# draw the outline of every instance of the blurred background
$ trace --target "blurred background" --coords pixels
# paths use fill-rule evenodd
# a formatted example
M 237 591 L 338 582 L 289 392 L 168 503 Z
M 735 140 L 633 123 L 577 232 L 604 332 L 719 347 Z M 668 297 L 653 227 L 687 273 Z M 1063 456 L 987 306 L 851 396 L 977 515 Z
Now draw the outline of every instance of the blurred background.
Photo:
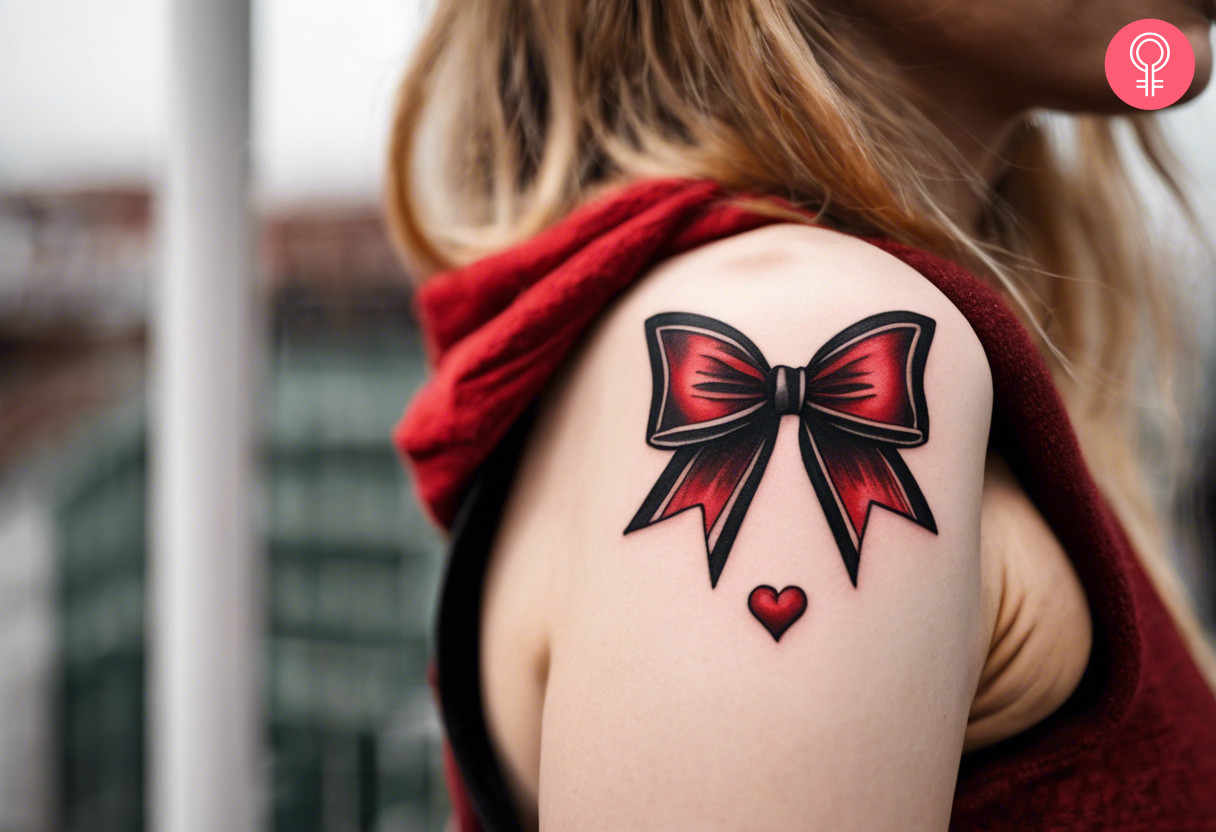
M 255 275 L 261 294 L 256 402 L 256 556 L 262 559 L 259 740 L 266 751 L 263 803 L 274 831 L 439 830 L 447 814 L 440 773 L 438 725 L 424 677 L 442 544 L 411 501 L 409 480 L 389 441 L 390 429 L 424 375 L 424 360 L 411 313 L 410 285 L 386 242 L 376 203 L 393 94 L 429 5 L 412 0 L 253 0 L 251 152 Z M 164 89 L 170 56 L 169 0 L 0 0 L 0 832 L 141 830 L 149 825 L 149 631 L 157 622 L 149 604 L 149 446 L 156 392 L 148 354 L 162 261 L 158 223 L 171 130 Z M 1195 384 L 1209 414 L 1188 424 L 1197 470 L 1175 501 L 1178 565 L 1210 625 L 1216 593 L 1210 519 L 1216 512 L 1213 412 L 1216 279 L 1197 245 L 1149 188 L 1145 203 L 1180 260 L 1179 276 L 1209 373 Z M 1202 217 L 1216 217 L 1216 95 L 1166 115 Z

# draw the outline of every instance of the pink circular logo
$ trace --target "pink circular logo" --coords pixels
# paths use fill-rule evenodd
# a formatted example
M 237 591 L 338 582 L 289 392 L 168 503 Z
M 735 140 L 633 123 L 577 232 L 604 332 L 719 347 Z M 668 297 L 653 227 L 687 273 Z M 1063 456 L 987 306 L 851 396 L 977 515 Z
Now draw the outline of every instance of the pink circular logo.
M 1195 68 L 1194 53 L 1187 38 L 1178 28 L 1162 20 L 1142 19 L 1125 26 L 1115 35 L 1107 49 L 1105 60 L 1106 75 L 1111 88 L 1122 101 L 1140 110 L 1156 110 L 1173 104 L 1187 91 L 1193 79 Z

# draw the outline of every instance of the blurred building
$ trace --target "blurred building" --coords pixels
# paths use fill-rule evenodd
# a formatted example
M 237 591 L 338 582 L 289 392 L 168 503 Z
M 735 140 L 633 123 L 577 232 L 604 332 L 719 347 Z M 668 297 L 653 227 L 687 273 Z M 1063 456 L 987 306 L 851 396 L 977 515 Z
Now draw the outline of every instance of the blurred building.
M 267 218 L 262 234 L 267 296 L 267 359 L 262 407 L 262 522 L 267 560 L 267 645 L 264 681 L 274 830 L 427 830 L 440 828 L 446 813 L 438 767 L 437 725 L 424 677 L 438 560 L 437 540 L 414 506 L 402 466 L 389 442 L 389 431 L 423 372 L 423 358 L 411 317 L 409 286 L 392 258 L 373 208 L 322 206 Z M 0 732 L 0 821 L 0 829 L 139 830 L 145 826 L 146 522 L 147 432 L 145 331 L 153 250 L 148 195 L 138 189 L 6 196 L 0 199 L 0 543 L 0 597 L 22 600 L 0 606 L 0 633 L 18 633 L 0 644 L 0 711 L 27 717 Z

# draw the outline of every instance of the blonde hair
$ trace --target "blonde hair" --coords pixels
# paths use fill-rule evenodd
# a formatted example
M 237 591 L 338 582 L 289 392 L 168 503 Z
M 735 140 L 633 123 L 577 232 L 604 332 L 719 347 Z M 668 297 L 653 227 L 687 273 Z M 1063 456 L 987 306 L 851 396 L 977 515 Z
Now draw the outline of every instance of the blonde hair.
M 1172 367 L 1179 352 L 1164 275 L 1149 245 L 1124 155 L 1138 149 L 1173 194 L 1182 199 L 1161 139 L 1151 119 L 1081 116 L 1057 121 L 1081 151 L 1066 156 L 1037 120 L 1028 119 L 1012 144 L 1011 168 L 994 187 L 982 181 L 924 114 L 898 72 L 842 19 L 831 18 L 810 0 L 441 0 L 402 85 L 391 138 L 386 203 L 389 226 L 400 251 L 417 274 L 461 265 L 538 233 L 603 188 L 648 175 L 712 179 L 731 191 L 769 193 L 816 212 L 816 220 L 848 232 L 882 235 L 956 259 L 993 281 L 1036 336 L 1074 419 L 1088 462 L 1210 679 L 1216 680 L 1216 667 L 1183 589 L 1170 568 L 1137 443 L 1145 395 L 1137 375 L 1151 359 L 1157 369 Z M 987 207 L 977 232 L 952 215 L 946 188 L 969 188 Z M 1119 141 L 1117 121 L 1128 122 L 1131 141 Z

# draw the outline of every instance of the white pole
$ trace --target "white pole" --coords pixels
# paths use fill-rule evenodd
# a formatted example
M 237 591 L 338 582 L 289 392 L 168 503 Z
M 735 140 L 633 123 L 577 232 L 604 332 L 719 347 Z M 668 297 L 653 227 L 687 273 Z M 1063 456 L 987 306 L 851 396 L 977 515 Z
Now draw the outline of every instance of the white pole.
M 249 163 L 250 13 L 248 0 L 171 0 L 167 175 L 161 208 L 163 265 L 153 324 L 152 550 L 150 614 L 150 820 L 155 832 L 250 832 L 262 826 L 258 681 L 261 658 L 258 557 L 252 522 L 254 491 L 254 400 L 257 337 Z

